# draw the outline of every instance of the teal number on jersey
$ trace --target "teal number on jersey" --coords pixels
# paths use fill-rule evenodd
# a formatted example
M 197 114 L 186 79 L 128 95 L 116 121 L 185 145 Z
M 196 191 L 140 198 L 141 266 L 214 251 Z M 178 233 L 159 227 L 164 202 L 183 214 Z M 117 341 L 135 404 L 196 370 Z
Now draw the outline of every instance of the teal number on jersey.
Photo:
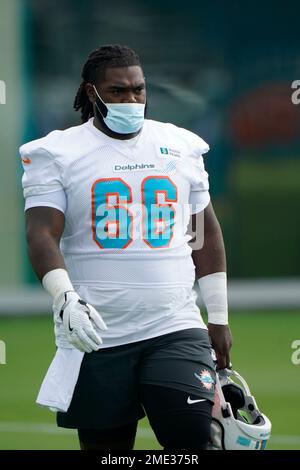
M 126 204 L 133 202 L 131 188 L 120 178 L 106 178 L 97 180 L 93 185 L 92 190 L 92 216 L 93 238 L 100 248 L 105 249 L 125 249 L 132 241 L 133 218 Z M 141 189 L 142 193 L 143 219 L 143 240 L 152 248 L 159 248 L 168 246 L 172 238 L 175 215 L 175 210 L 171 203 L 177 201 L 177 189 L 174 183 L 166 176 L 160 176 L 156 177 L 148 177 L 143 180 Z
M 158 177 L 149 177 L 144 180 L 142 184 L 142 198 L 144 214 L 143 220 L 144 226 L 144 241 L 152 248 L 159 248 L 168 246 L 172 238 L 175 214 L 175 210 L 170 202 L 177 202 L 177 189 L 174 183 L 166 176 L 160 176 Z M 162 197 L 161 201 L 158 199 Z
M 132 201 L 131 189 L 121 178 L 98 179 L 93 185 L 92 192 L 92 196 L 93 238 L 100 247 L 106 249 L 123 249 L 127 247 L 132 240 L 130 232 L 132 228 L 132 217 L 126 205 Z

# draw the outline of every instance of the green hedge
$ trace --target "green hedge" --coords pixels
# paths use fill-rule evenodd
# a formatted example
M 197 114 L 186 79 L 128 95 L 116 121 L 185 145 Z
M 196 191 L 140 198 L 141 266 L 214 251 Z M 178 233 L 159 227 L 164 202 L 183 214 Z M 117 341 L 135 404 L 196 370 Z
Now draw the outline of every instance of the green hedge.
M 230 175 L 230 194 L 226 203 L 217 200 L 217 212 L 222 225 L 227 251 L 229 273 L 234 277 L 257 277 L 292 276 L 299 275 L 300 257 L 300 161 L 292 159 L 276 160 L 272 162 L 256 161 L 242 159 L 235 163 Z

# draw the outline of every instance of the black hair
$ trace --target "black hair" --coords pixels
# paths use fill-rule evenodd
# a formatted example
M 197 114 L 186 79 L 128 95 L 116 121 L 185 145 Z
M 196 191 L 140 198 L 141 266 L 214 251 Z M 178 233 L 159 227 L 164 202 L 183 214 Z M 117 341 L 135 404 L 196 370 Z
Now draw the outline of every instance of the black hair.
M 83 123 L 88 121 L 88 119 L 94 115 L 93 105 L 90 101 L 85 88 L 86 84 L 90 83 L 94 84 L 100 73 L 104 75 L 106 68 L 136 66 L 141 66 L 140 60 L 137 54 L 132 49 L 127 46 L 119 45 L 104 45 L 93 51 L 89 55 L 83 67 L 81 76 L 83 80 L 78 89 L 74 102 L 74 107 L 75 111 L 81 110 L 81 119 Z

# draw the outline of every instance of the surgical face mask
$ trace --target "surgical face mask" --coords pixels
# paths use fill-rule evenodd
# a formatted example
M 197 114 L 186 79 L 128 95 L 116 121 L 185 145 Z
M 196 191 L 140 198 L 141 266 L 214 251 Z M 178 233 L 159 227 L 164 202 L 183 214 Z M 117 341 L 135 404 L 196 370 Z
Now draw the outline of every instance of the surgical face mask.
M 97 90 L 93 84 L 93 87 L 100 101 L 99 107 L 96 100 L 96 106 L 104 122 L 108 128 L 114 132 L 121 134 L 127 134 L 134 133 L 138 131 L 142 128 L 144 122 L 145 108 L 145 104 L 135 103 L 106 103 L 102 100 L 97 91 Z M 100 110 L 101 107 L 104 108 L 104 113 Z M 106 116 L 103 114 L 106 112 Z

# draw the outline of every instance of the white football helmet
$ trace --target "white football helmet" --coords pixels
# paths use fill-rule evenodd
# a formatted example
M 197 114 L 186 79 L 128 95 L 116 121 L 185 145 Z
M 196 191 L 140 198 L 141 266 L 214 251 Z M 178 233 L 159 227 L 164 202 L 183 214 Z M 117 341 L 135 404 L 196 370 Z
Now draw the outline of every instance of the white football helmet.
M 264 449 L 271 433 L 271 423 L 269 419 L 260 412 L 245 380 L 235 371 L 228 369 L 224 369 L 216 372 L 216 380 L 215 403 L 212 412 L 213 417 L 211 427 L 211 433 L 208 446 L 208 450 L 260 450 Z M 242 386 L 235 383 L 230 377 L 234 377 L 239 380 Z

